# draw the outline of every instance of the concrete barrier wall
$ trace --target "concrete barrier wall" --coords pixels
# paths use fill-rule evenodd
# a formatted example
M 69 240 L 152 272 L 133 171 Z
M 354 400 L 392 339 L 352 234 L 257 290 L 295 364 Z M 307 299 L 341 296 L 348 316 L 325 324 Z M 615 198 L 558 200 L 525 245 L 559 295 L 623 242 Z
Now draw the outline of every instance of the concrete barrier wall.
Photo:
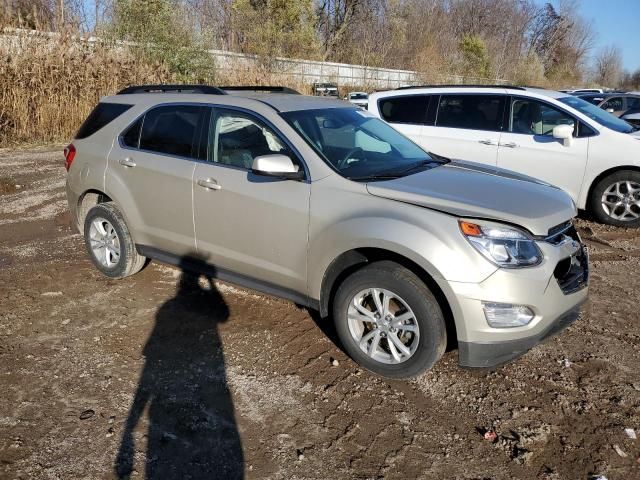
M 266 68 L 270 73 L 289 76 L 297 82 L 307 84 L 315 82 L 335 82 L 340 86 L 367 87 L 379 89 L 396 88 L 403 86 L 422 84 L 426 82 L 455 84 L 470 83 L 482 84 L 487 83 L 500 84 L 509 82 L 503 79 L 495 79 L 468 77 L 427 72 L 370 67 L 359 65 L 286 58 L 271 59 L 266 67 L 264 60 L 256 56 L 220 50 L 209 50 L 216 69 L 222 72 L 240 72 L 260 67 Z M 0 48 L 19 49 L 26 42 L 36 42 L 45 44 L 53 41 L 60 35 L 54 32 L 41 32 L 19 29 L 5 29 L 0 35 Z M 77 43 L 92 44 L 102 41 L 98 37 L 74 38 Z M 120 41 L 114 48 L 127 43 Z

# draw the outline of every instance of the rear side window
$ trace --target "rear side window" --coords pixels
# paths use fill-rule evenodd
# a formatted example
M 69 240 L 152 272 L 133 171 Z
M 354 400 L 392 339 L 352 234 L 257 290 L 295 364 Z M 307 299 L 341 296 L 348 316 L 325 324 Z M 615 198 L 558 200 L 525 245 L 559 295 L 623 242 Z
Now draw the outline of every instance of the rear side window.
M 429 96 L 425 95 L 410 95 L 406 96 L 401 96 L 379 99 L 379 110 L 382 118 L 389 123 L 426 124 L 427 109 L 429 100 Z
M 140 135 L 143 119 L 141 116 L 134 124 L 130 126 L 122 136 L 122 141 L 125 146 L 133 148 L 139 148 L 139 143 Z
M 459 128 L 476 130 L 499 131 L 502 129 L 502 122 L 504 113 L 505 97 L 500 95 L 441 95 L 437 115 L 436 125 L 442 127 Z
M 627 108 L 630 109 L 640 109 L 640 97 L 627 97 Z
M 132 107 L 132 105 L 113 103 L 99 103 L 89 115 L 80 128 L 75 137 L 77 139 L 83 139 L 89 137 L 128 110 Z
M 164 154 L 198 158 L 198 151 L 202 127 L 202 123 L 207 107 L 188 105 L 168 105 L 155 108 L 145 115 L 142 125 L 139 147 L 141 149 Z

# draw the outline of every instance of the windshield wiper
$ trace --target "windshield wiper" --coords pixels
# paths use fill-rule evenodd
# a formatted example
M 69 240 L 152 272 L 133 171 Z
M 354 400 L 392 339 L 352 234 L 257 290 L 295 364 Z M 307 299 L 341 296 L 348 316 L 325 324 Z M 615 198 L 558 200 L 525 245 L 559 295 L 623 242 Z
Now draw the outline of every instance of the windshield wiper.
M 388 180 L 395 179 L 399 178 L 399 175 L 393 174 L 386 174 L 383 173 L 379 174 L 375 174 L 360 176 L 347 176 L 346 178 L 353 181 L 362 181 L 383 180 Z
M 438 159 L 430 159 L 428 160 L 422 160 L 415 163 L 404 169 L 397 171 L 390 170 L 385 172 L 381 172 L 381 174 L 393 174 L 399 176 L 404 176 L 409 174 L 409 173 L 421 168 L 426 167 L 430 165 L 440 165 L 444 163 L 448 163 L 449 159 L 445 162 Z M 444 157 L 440 157 L 444 159 Z
M 392 169 L 369 175 L 357 177 L 347 177 L 348 179 L 356 181 L 375 180 L 387 180 L 394 179 L 406 176 L 415 170 L 431 165 L 437 166 L 449 163 L 451 160 L 445 157 L 429 153 L 433 158 L 426 160 L 421 160 L 412 164 L 408 167 L 400 170 L 394 170 Z

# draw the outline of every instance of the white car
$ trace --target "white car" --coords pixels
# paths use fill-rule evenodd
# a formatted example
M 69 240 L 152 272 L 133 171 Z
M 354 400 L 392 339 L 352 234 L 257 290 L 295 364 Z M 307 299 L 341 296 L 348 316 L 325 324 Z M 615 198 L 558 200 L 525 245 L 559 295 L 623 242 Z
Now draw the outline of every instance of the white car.
M 348 101 L 353 104 L 365 109 L 367 109 L 368 103 L 368 94 L 365 92 L 349 92 L 344 99 Z
M 559 92 L 564 93 L 566 93 L 574 95 L 582 94 L 595 93 L 600 93 L 600 94 L 604 93 L 604 89 L 596 88 L 588 88 L 586 89 L 575 89 L 563 90 L 559 90 Z
M 370 94 L 368 111 L 381 118 L 430 152 L 449 158 L 476 162 L 511 170 L 537 178 L 563 189 L 570 194 L 578 208 L 590 211 L 599 221 L 617 226 L 640 227 L 640 136 L 635 127 L 590 103 L 574 96 L 559 92 L 534 88 L 495 86 L 440 86 L 404 88 Z M 515 197 L 504 201 L 518 201 Z

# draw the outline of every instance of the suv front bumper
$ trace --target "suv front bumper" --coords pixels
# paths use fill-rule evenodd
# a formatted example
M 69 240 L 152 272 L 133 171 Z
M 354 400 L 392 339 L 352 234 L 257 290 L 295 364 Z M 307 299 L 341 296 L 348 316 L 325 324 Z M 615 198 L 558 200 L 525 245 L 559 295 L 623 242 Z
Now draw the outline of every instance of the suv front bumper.
M 554 321 L 542 332 L 536 335 L 508 341 L 483 343 L 477 342 L 458 342 L 459 364 L 464 367 L 495 367 L 514 359 L 524 354 L 538 344 L 550 337 L 558 333 L 575 321 L 579 317 L 580 311 L 580 304 L 566 312 Z
M 562 330 L 578 318 L 581 305 L 587 300 L 589 268 L 587 251 L 575 234 L 576 241 L 557 244 L 540 243 L 546 260 L 538 267 L 518 269 L 499 269 L 482 283 L 448 282 L 456 300 L 453 315 L 458 314 L 463 322 L 456 322 L 460 365 L 467 367 L 494 367 L 518 357 L 546 339 Z M 492 302 L 527 306 L 536 314 L 529 324 L 520 327 L 496 328 L 489 325 L 484 315 L 483 302 Z

